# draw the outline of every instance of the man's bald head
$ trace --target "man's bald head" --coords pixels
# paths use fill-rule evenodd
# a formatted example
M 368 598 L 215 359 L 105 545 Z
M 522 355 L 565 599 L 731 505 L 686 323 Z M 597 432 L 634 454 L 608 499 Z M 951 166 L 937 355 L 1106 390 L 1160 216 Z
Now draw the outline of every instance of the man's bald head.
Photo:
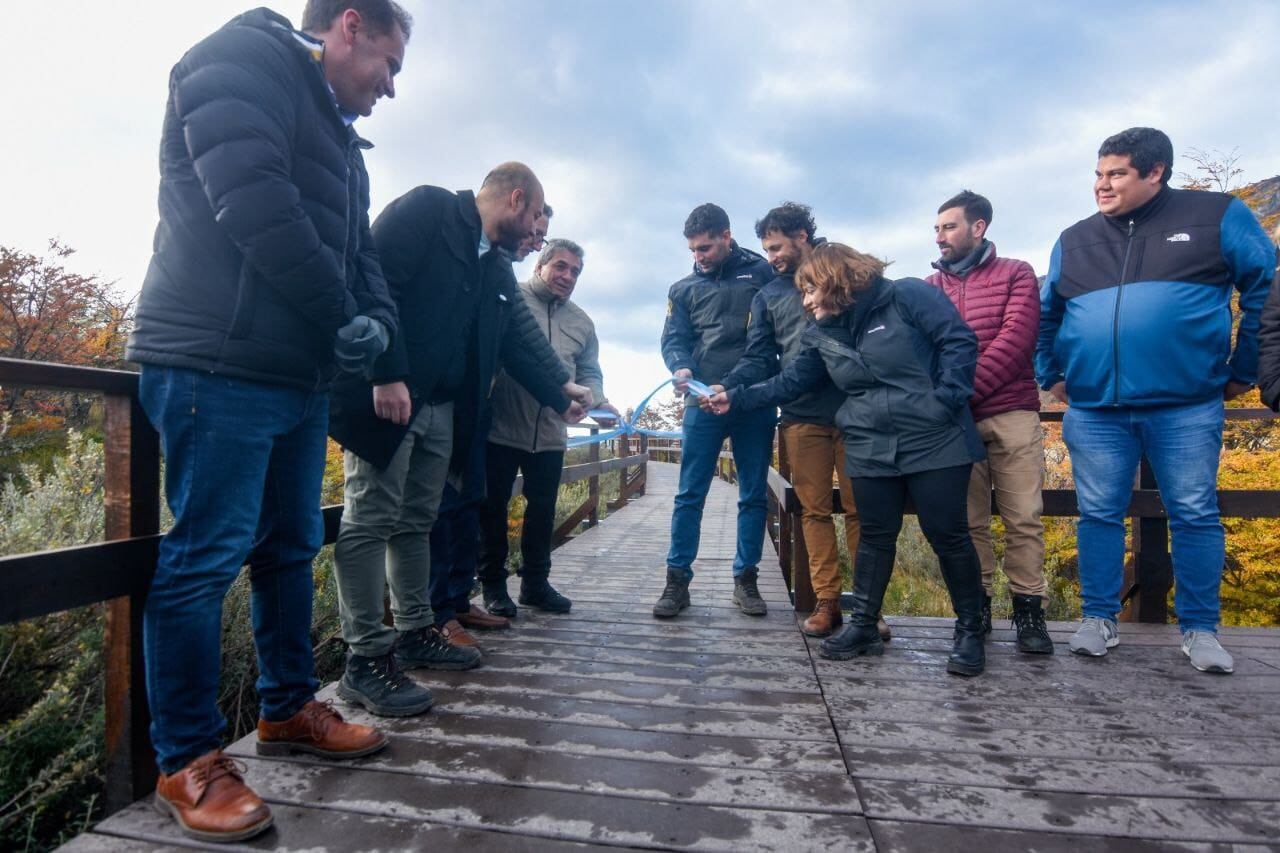
M 525 164 L 512 161 L 501 164 L 490 171 L 485 178 L 477 195 L 477 203 L 486 235 L 493 243 L 513 252 L 518 250 L 522 241 L 534 235 L 536 221 L 544 209 L 545 200 L 542 185 L 532 170 Z

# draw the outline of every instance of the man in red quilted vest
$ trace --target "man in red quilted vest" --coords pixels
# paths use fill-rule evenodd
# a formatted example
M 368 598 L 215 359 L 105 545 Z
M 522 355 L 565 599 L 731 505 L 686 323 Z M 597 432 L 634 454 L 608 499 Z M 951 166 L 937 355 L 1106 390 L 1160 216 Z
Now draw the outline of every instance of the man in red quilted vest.
M 970 407 L 989 457 L 973 466 L 968 498 L 970 532 L 981 561 L 984 589 L 983 622 L 984 636 L 991 631 L 991 590 L 996 564 L 991 532 L 992 491 L 1007 534 L 1003 569 L 1008 578 L 1019 651 L 1036 654 L 1053 654 L 1041 603 L 1046 596 L 1042 510 L 1043 445 L 1033 361 L 1040 314 L 1038 283 L 1032 267 L 1026 262 L 997 256 L 996 248 L 985 236 L 993 214 L 989 200 L 966 189 L 940 206 L 934 232 L 940 256 L 928 281 L 944 291 L 979 338 L 979 353 Z

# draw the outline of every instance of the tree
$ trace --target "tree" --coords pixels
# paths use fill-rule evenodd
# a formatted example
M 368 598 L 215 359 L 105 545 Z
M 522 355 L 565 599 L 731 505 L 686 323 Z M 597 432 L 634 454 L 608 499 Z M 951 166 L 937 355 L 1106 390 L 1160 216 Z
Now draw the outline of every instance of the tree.
M 63 264 L 75 251 L 53 239 L 45 258 L 0 246 L 0 357 L 102 367 L 121 367 L 124 363 L 124 345 L 133 320 L 133 302 L 117 295 L 113 282 L 68 271 Z M 5 388 L 0 403 L 6 411 L 55 413 L 66 408 L 59 395 L 27 392 L 14 388 Z
M 1239 184 L 1240 177 L 1244 172 L 1243 168 L 1236 166 L 1240 159 L 1237 148 L 1233 148 L 1228 154 L 1216 149 L 1209 151 L 1192 147 L 1184 156 L 1195 164 L 1195 174 L 1183 171 L 1176 174 L 1184 189 L 1215 191 L 1225 193 L 1232 192 Z

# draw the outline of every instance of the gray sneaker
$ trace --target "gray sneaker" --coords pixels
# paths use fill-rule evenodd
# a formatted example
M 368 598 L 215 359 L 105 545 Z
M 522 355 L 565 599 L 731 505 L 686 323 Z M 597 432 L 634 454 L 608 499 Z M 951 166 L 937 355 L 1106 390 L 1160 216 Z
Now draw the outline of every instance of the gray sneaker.
M 1107 650 L 1119 644 L 1117 624 L 1114 620 L 1087 616 L 1082 619 L 1081 626 L 1069 641 L 1069 648 L 1072 653 L 1091 656 L 1103 656 L 1107 654 Z
M 1221 646 L 1214 632 L 1200 630 L 1191 630 L 1182 634 L 1181 649 L 1198 671 L 1229 674 L 1234 671 L 1233 657 Z

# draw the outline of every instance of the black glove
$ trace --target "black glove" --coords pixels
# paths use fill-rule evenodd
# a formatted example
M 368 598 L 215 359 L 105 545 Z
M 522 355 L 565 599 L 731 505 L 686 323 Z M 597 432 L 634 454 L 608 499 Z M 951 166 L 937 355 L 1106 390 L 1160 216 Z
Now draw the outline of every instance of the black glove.
M 375 361 L 387 348 L 389 341 L 389 335 L 383 324 L 364 315 L 359 315 L 352 319 L 349 323 L 338 330 L 335 345 L 335 356 L 338 366 L 345 372 L 361 373 L 371 367 Z

